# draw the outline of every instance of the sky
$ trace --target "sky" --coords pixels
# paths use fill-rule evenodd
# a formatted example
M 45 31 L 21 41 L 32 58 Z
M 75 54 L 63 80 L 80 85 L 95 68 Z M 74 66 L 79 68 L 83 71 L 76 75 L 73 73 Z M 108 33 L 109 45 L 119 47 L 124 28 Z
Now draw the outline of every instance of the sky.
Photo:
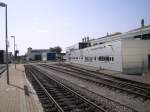
M 145 24 L 148 25 L 150 24 L 150 0 L 0 0 L 1 2 L 5 2 L 8 6 L 8 31 L 9 51 L 13 51 L 13 39 L 9 36 L 15 36 L 16 38 L 17 49 L 19 50 L 19 54 L 22 55 L 26 53 L 28 47 L 32 47 L 34 49 L 47 49 L 51 47 L 60 46 L 65 52 L 65 48 L 78 42 L 82 40 L 83 37 L 88 36 L 91 38 L 89 39 L 98 38 L 104 36 L 108 33 L 121 32 L 126 32 L 133 29 L 140 27 L 140 23 L 142 18 L 145 20 Z M 5 9 L 2 7 L 0 7 L 0 49 L 5 49 Z

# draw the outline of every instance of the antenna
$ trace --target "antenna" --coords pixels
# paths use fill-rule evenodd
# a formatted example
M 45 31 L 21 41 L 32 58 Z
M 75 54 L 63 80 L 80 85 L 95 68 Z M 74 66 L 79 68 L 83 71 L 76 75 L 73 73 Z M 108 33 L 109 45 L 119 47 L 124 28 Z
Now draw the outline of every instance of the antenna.
M 141 27 L 144 27 L 144 19 L 142 19 L 141 22 Z
M 89 36 L 87 36 L 87 42 L 89 42 Z
M 84 40 L 85 38 L 85 43 L 87 41 L 85 36 Z
M 107 31 L 107 36 L 109 36 L 109 33 Z

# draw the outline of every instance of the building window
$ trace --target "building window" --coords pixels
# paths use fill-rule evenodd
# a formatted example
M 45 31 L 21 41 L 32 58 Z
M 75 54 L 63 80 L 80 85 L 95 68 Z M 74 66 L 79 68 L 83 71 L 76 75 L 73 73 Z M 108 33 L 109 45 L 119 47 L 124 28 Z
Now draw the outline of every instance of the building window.
M 98 60 L 101 61 L 101 57 L 100 55 Z
M 95 62 L 96 60 L 96 55 L 94 58 Z
M 114 57 L 112 57 L 112 61 L 114 61 Z
M 100 61 L 114 61 L 114 57 L 104 56 L 99 56 L 98 59 Z
M 105 57 L 106 61 L 109 61 L 109 57 Z

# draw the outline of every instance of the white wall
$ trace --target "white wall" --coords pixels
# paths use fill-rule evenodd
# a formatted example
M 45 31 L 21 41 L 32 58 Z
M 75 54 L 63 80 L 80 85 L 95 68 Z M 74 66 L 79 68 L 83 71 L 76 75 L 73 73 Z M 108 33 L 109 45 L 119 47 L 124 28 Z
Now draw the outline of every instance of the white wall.
M 121 41 L 119 40 L 115 41 L 114 41 L 99 45 L 91 47 L 85 48 L 86 49 L 72 51 L 70 56 L 77 57 L 94 57 L 92 58 L 96 57 L 96 62 L 93 58 L 92 62 L 87 62 L 83 59 L 79 59 L 77 60 L 75 59 L 76 60 L 71 59 L 71 62 L 82 64 L 83 64 L 96 67 L 101 68 L 99 67 L 106 69 L 118 71 L 122 71 L 122 63 L 121 46 Z M 114 61 L 99 61 L 98 58 L 100 56 L 109 56 L 114 57 Z
M 148 68 L 148 54 L 150 54 L 150 40 L 122 40 L 122 45 L 123 61 L 123 72 L 130 73 L 141 73 L 143 70 Z
M 41 56 L 42 60 L 43 61 L 47 61 L 47 53 L 45 52 L 44 53 L 43 52 Z

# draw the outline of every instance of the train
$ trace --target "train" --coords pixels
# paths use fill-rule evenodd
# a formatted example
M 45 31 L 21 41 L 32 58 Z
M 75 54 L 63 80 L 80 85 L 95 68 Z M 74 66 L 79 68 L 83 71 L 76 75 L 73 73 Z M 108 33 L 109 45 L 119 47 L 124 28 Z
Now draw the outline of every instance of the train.
M 142 26 L 136 29 L 134 29 L 124 33 L 117 32 L 112 34 L 107 34 L 106 36 L 94 39 L 89 39 L 89 37 L 86 37 L 82 39 L 82 41 L 74 45 L 70 46 L 66 48 L 66 58 L 67 62 L 73 63 L 95 67 L 99 70 L 101 69 L 105 69 L 122 72 L 128 74 L 142 74 L 145 69 L 150 69 L 150 25 L 146 25 L 148 26 Z

